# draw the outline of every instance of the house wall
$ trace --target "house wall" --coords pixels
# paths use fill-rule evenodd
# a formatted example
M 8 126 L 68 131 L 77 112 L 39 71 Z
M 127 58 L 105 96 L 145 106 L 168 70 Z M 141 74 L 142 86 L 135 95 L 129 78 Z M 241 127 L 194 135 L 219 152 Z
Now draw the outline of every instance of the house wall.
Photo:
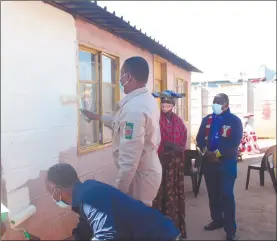
M 132 56 L 140 56 L 145 58 L 149 64 L 149 80 L 147 84 L 147 88 L 151 91 L 153 90 L 154 82 L 154 55 L 144 50 L 132 45 L 128 42 L 93 25 L 80 19 L 76 19 L 77 38 L 80 45 L 84 45 L 93 49 L 97 49 L 112 55 L 119 57 L 120 61 L 120 65 L 121 67 L 126 59 Z M 176 66 L 165 60 L 164 60 L 167 66 L 167 88 L 173 90 L 175 89 L 175 82 L 174 80 L 178 77 L 183 79 L 189 83 L 191 82 L 191 73 L 180 68 Z M 190 140 L 190 121 L 185 123 L 187 127 L 188 131 L 188 140 Z M 188 100 L 189 116 L 188 120 L 190 120 L 190 98 Z M 190 88 L 190 84 L 188 84 L 188 96 L 190 97 Z M 125 95 L 121 92 L 121 98 Z M 191 144 L 188 142 L 188 148 Z
M 61 105 L 60 96 L 66 94 L 75 94 L 77 74 L 76 69 L 76 55 L 77 47 L 75 22 L 72 16 L 45 3 L 38 1 L 1 1 L 1 122 L 1 155 L 4 174 L 7 204 L 11 212 L 11 217 L 26 209 L 31 203 L 37 207 L 37 213 L 21 225 L 34 235 L 40 236 L 42 240 L 53 239 L 63 239 L 71 234 L 71 230 L 75 223 L 75 215 L 68 210 L 60 209 L 53 201 L 51 195 L 47 194 L 44 185 L 45 174 L 47 169 L 54 164 L 66 161 L 74 165 L 82 178 L 96 177 L 100 180 L 102 176 L 108 177 L 105 181 L 113 178 L 114 168 L 112 164 L 110 150 L 96 152 L 89 156 L 76 157 L 77 130 L 77 108 L 71 105 L 65 106 Z M 24 239 L 21 232 L 13 232 L 8 230 L 4 239 Z
M 94 25 L 77 18 L 76 21 L 77 37 L 79 45 L 83 45 L 90 48 L 102 51 L 114 56 L 119 57 L 120 67 L 121 67 L 126 59 L 133 56 L 140 56 L 146 59 L 149 65 L 149 80 L 152 80 L 154 75 L 153 70 L 153 55 L 146 51 L 134 46 L 128 42 L 112 34 L 101 29 Z M 153 88 L 153 81 L 148 81 L 147 87 L 151 92 Z M 121 93 L 121 97 L 123 97 L 124 93 Z
M 1 111 L 1 164 L 4 174 L 2 183 L 1 200 L 11 210 L 10 217 L 16 215 L 32 204 L 37 207 L 37 212 L 20 226 L 44 240 L 60 240 L 72 235 L 71 231 L 76 223 L 76 215 L 69 210 L 60 209 L 53 201 L 51 196 L 45 191 L 44 182 L 47 169 L 54 164 L 61 162 L 68 162 L 75 167 L 81 180 L 93 178 L 113 185 L 115 179 L 116 171 L 112 158 L 110 147 L 92 152 L 86 155 L 77 156 L 77 127 L 78 111 L 75 105 L 62 105 L 60 99 L 62 95 L 76 95 L 78 45 L 83 44 L 89 47 L 99 49 L 119 57 L 121 66 L 126 58 L 136 55 L 144 57 L 150 65 L 150 73 L 148 87 L 152 92 L 153 86 L 153 70 L 154 56 L 149 53 L 126 42 L 98 28 L 79 19 L 74 20 L 71 15 L 42 2 L 38 1 L 1 1 L 1 8 Z M 177 76 L 181 77 L 190 82 L 190 74 L 167 62 L 168 88 L 174 89 L 173 79 Z M 8 229 L 3 239 L 9 240 L 16 239 L 23 239 L 23 234 Z

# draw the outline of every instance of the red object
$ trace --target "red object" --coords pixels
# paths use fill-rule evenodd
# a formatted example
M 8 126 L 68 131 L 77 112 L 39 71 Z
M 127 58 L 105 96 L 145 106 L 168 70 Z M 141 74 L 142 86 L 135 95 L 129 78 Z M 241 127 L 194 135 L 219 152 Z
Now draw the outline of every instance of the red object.
M 258 138 L 257 137 L 254 131 L 251 131 L 249 134 L 245 132 L 242 139 L 239 149 L 239 150 L 241 153 L 248 152 L 248 153 L 255 152 L 259 151 L 259 147 L 257 143 Z
M 172 111 L 171 115 L 170 124 L 167 118 L 165 113 L 161 112 L 160 121 L 161 141 L 158 151 L 159 154 L 164 151 L 164 143 L 166 142 L 170 142 L 176 145 L 177 145 L 185 151 L 187 139 L 187 130 L 181 118 L 174 113 Z
M 252 83 L 256 83 L 261 82 L 266 80 L 266 78 L 257 78 L 253 79 L 250 79 L 251 84 Z
M 263 104 L 263 111 L 262 113 L 263 117 L 261 117 L 265 120 L 269 120 L 271 116 L 271 106 L 269 102 L 267 102 Z

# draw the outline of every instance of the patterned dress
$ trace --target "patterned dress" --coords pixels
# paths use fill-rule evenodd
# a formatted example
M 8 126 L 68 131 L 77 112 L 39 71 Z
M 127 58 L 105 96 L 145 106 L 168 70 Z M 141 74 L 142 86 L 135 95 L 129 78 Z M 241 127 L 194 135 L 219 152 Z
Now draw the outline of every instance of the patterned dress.
M 245 127 L 242 140 L 240 145 L 239 148 L 240 153 L 251 153 L 253 154 L 260 153 L 259 147 L 257 143 L 257 139 L 258 139 L 255 132 L 252 127 L 248 124 Z
M 184 172 L 185 166 L 183 153 L 185 149 L 187 137 L 187 130 L 182 120 L 175 114 L 171 112 L 167 114 L 161 113 L 160 123 L 161 135 L 161 143 L 158 151 L 163 171 L 162 182 L 156 198 L 153 202 L 152 207 L 157 209 L 167 216 L 172 219 L 176 226 L 179 230 L 182 238 L 187 238 L 185 220 L 185 206 L 184 183 Z

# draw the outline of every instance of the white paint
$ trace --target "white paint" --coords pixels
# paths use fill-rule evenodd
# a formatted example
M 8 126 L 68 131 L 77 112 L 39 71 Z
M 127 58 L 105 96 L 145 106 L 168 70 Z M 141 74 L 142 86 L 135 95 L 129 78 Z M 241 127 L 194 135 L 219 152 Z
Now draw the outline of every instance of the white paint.
M 36 207 L 33 205 L 31 205 L 16 215 L 14 216 L 9 215 L 9 216 L 11 227 L 12 228 L 14 229 L 15 228 L 26 220 L 32 216 L 36 213 Z
M 10 212 L 9 211 L 1 202 L 1 214 L 6 213 Z
M 16 213 L 28 207 L 30 203 L 30 196 L 26 182 L 30 179 L 37 179 L 41 170 L 45 170 L 58 161 L 60 152 L 76 146 L 77 140 L 77 108 L 69 107 L 61 104 L 60 98 L 63 93 L 76 95 L 76 81 L 77 77 L 76 66 L 76 53 L 77 47 L 75 23 L 72 16 L 62 11 L 40 1 L 1 1 L 1 111 L 1 155 L 8 195 L 8 207 L 12 213 Z

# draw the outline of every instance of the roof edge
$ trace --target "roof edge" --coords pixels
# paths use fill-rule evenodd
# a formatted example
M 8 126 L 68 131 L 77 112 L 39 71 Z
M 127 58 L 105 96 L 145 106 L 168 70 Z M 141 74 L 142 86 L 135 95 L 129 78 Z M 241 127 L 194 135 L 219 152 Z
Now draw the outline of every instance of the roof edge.
M 102 8 L 101 6 L 97 5 L 97 1 L 81 0 L 76 1 L 72 0 L 43 0 L 43 2 L 68 13 L 75 17 L 81 17 L 83 20 L 95 25 L 104 30 L 130 43 L 143 49 L 152 54 L 157 55 L 165 59 L 171 63 L 189 72 L 202 73 L 203 72 L 188 62 L 171 51 L 165 46 L 164 46 L 154 39 L 153 39 L 145 33 L 143 33 L 141 29 L 137 30 L 136 26 L 132 26 L 129 21 L 127 23 L 123 18 L 123 16 L 120 17 L 116 16 L 115 12 L 112 13 L 107 10 L 107 7 Z M 114 24 L 103 26 L 100 20 L 92 17 L 96 12 L 103 20 L 107 19 L 111 22 Z M 120 33 L 113 29 L 114 25 L 118 29 L 124 31 L 128 31 L 131 33 L 129 35 L 125 35 Z M 79 7 L 83 7 L 81 12 Z

